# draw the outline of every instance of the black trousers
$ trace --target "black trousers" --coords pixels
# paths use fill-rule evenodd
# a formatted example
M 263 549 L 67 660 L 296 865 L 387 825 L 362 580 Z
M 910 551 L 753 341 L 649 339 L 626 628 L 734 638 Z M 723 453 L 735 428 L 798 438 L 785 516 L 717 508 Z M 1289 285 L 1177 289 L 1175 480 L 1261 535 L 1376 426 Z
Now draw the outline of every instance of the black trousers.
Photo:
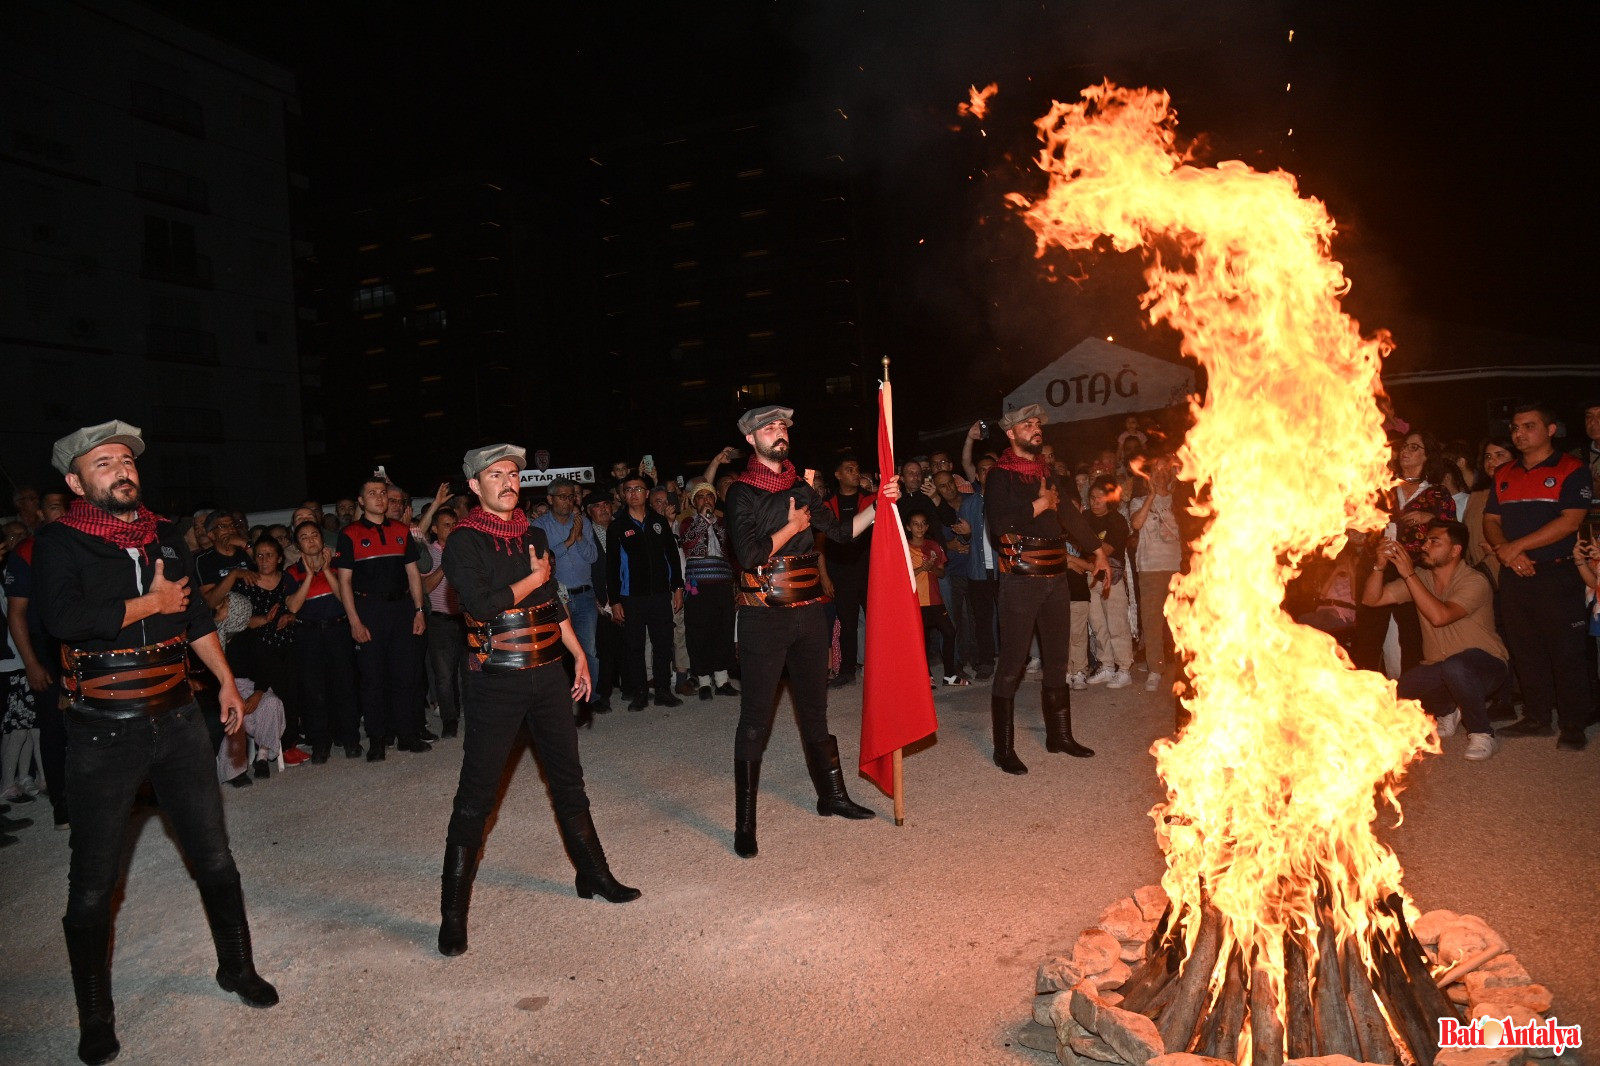
M 521 728 L 526 725 L 532 737 L 535 754 L 545 773 L 554 810 L 559 821 L 589 811 L 580 758 L 570 690 L 564 670 L 553 663 L 498 676 L 469 670 L 466 681 L 465 720 L 462 767 L 447 832 L 447 844 L 478 848 L 484 839 L 487 820 L 496 807 L 500 783 Z
M 686 593 L 684 603 L 685 637 L 693 676 L 702 678 L 731 669 L 734 662 L 733 642 L 735 613 L 734 587 L 732 582 L 702 582 L 697 585 L 697 592 L 692 595 Z
M 995 661 L 995 620 L 997 605 L 997 583 L 994 579 L 984 580 L 968 578 L 967 591 L 974 629 L 975 652 L 973 662 L 977 667 L 991 667 Z
M 993 682 L 993 695 L 1003 698 L 1013 698 L 1024 675 L 1034 629 L 1038 629 L 1041 654 L 1042 688 L 1063 688 L 1066 684 L 1070 637 L 1070 589 L 1065 575 L 1046 577 L 1001 574 L 997 577 L 999 612 L 999 660 Z
M 769 741 L 777 708 L 778 690 L 783 671 L 787 667 L 802 740 L 807 747 L 825 742 L 829 735 L 827 716 L 827 676 L 831 637 L 823 603 L 794 607 L 743 607 L 739 613 L 740 658 L 742 671 L 741 710 L 735 741 L 736 760 L 760 760 Z
M 624 629 L 602 613 L 596 621 L 595 642 L 598 667 L 597 675 L 591 679 L 594 692 L 594 701 L 608 700 L 611 694 L 621 684 L 624 643 Z
M 357 646 L 356 657 L 361 688 L 361 705 L 369 742 L 383 744 L 392 736 L 404 743 L 415 742 L 419 737 L 426 685 L 424 665 L 425 646 L 423 637 L 412 633 L 416 607 L 406 598 L 390 602 L 362 596 L 356 601 L 361 620 L 371 633 L 371 641 Z
M 1563 735 L 1581 735 L 1589 721 L 1589 693 L 1584 655 L 1587 624 L 1583 582 L 1575 567 L 1541 564 L 1534 574 L 1523 578 L 1507 568 L 1501 570 L 1499 592 L 1508 647 L 1520 684 L 1525 718 L 1535 723 L 1549 724 L 1554 717 Z
M 335 742 L 346 747 L 358 744 L 360 737 L 360 709 L 356 696 L 354 646 L 347 621 L 323 628 L 306 622 L 298 627 L 294 657 L 299 671 L 305 733 L 313 748 L 326 748 Z
M 858 620 L 867 605 L 867 574 L 864 568 L 858 573 L 850 569 L 841 574 L 829 572 L 834 585 L 833 606 L 840 625 L 840 676 L 853 677 L 859 669 L 860 659 L 858 643 Z
M 644 653 L 647 630 L 652 652 L 654 681 L 657 688 L 671 689 L 673 682 L 673 654 L 674 650 L 672 594 L 662 594 L 623 597 L 625 649 L 623 680 L 629 694 L 636 697 L 649 689 L 645 669 Z
M 224 824 L 214 751 L 200 707 L 192 702 L 176 710 L 121 720 L 68 721 L 67 786 L 71 812 L 69 883 L 66 923 L 77 927 L 110 921 L 113 897 L 121 877 L 130 814 L 138 788 L 148 778 L 196 882 L 202 885 L 226 884 L 238 879 Z
M 1420 663 L 1422 655 L 1421 623 L 1414 603 L 1407 603 L 1370 607 L 1358 604 L 1356 610 L 1356 628 L 1351 660 L 1358 668 L 1378 672 L 1383 671 L 1383 647 L 1387 634 L 1389 619 L 1393 618 L 1398 628 L 1402 672 L 1409 670 Z
M 467 649 L 465 623 L 463 618 L 434 613 L 428 616 L 426 637 L 428 654 L 441 721 L 446 724 L 458 722 L 460 716 L 462 683 L 466 670 Z
M 938 633 L 942 639 L 943 676 L 953 676 L 957 671 L 957 633 L 953 622 L 943 605 L 928 605 L 920 608 L 925 640 L 931 633 Z

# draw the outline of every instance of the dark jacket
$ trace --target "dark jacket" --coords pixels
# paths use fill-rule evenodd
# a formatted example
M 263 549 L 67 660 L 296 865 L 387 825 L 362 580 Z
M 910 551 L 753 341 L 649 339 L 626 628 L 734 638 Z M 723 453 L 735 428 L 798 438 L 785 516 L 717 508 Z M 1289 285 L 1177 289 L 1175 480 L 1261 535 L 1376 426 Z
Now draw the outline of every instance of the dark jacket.
M 483 622 L 513 607 L 532 607 L 557 599 L 557 584 L 553 576 L 518 602 L 513 601 L 511 585 L 532 573 L 527 551 L 530 544 L 535 546 L 539 555 L 549 556 L 547 537 L 541 529 L 530 526 L 522 536 L 511 540 L 497 539 L 476 529 L 456 528 L 447 541 L 442 561 L 446 577 L 456 592 L 464 611 Z M 567 618 L 563 608 L 561 618 Z
M 1067 503 L 1072 488 L 1054 475 L 1051 480 L 1061 502 L 1055 510 L 1033 515 L 1033 501 L 1039 496 L 1039 481 L 1023 478 L 1000 466 L 993 466 L 988 472 L 984 488 L 986 534 L 996 546 L 1002 534 L 1011 533 L 1032 537 L 1050 538 L 1068 535 L 1086 555 L 1098 549 L 1101 539 L 1081 513 Z
M 725 504 L 729 540 L 739 565 L 747 569 L 765 565 L 772 554 L 771 536 L 787 523 L 790 500 L 809 511 L 811 525 L 779 546 L 778 555 L 802 554 L 817 551 L 815 533 L 822 533 L 829 542 L 852 542 L 851 523 L 841 521 L 806 482 L 797 481 L 784 492 L 769 492 L 739 480 L 729 486 Z
M 681 564 L 676 539 L 667 519 L 649 509 L 642 521 L 635 520 L 626 510 L 614 517 L 607 534 L 607 591 L 613 602 L 620 597 L 668 594 L 684 587 Z

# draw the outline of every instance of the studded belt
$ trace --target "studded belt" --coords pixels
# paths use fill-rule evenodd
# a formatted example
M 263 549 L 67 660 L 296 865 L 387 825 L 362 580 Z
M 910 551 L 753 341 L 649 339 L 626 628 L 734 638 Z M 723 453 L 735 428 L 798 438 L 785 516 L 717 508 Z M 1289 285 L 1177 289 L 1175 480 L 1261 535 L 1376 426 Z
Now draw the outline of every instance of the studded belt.
M 819 552 L 774 557 L 767 564 L 743 571 L 739 575 L 738 603 L 743 606 L 790 607 L 826 602 L 832 599 L 822 592 Z
M 562 611 L 559 601 L 552 600 L 529 608 L 516 608 L 502 612 L 485 621 L 478 620 L 469 613 L 465 615 L 469 653 L 480 671 L 491 674 L 508 673 L 547 665 L 559 661 L 562 649 L 560 624 Z
M 1045 538 L 1008 533 L 999 537 L 998 569 L 1002 573 L 1030 576 L 1056 576 L 1068 571 L 1066 543 L 1063 537 Z
M 129 718 L 160 713 L 184 706 L 194 699 L 187 683 L 188 673 L 188 644 L 186 636 L 179 636 L 153 645 L 107 651 L 87 651 L 66 646 L 61 649 L 63 686 L 73 697 L 75 710 L 86 718 Z

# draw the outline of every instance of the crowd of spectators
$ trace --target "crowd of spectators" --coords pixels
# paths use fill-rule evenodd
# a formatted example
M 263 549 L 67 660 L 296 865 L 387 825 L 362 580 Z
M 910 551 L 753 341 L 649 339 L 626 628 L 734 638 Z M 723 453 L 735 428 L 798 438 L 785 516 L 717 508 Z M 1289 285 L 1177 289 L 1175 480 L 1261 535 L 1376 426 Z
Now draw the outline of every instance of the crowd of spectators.
M 1394 485 L 1385 502 L 1392 521 L 1384 532 L 1353 533 L 1339 556 L 1313 564 L 1291 588 L 1285 609 L 1337 638 L 1358 668 L 1386 671 L 1437 716 L 1443 736 L 1465 721 L 1471 758 L 1488 758 L 1498 742 L 1490 720 L 1522 719 L 1499 734 L 1560 732 L 1561 747 L 1581 749 L 1594 708 L 1598 515 L 1589 511 L 1600 476 L 1600 404 L 1585 409 L 1585 443 L 1570 454 L 1554 450 L 1550 410 L 1530 404 L 1502 434 L 1476 442 L 1446 441 L 1391 418 Z M 409 495 L 379 470 L 356 497 L 300 503 L 287 523 L 253 524 L 241 512 L 207 507 L 178 519 L 249 709 L 246 731 L 225 740 L 217 728 L 219 777 L 241 788 L 287 767 L 325 762 L 336 745 L 347 758 L 378 756 L 395 743 L 415 753 L 459 734 L 467 637 L 461 608 L 439 562 L 452 531 L 475 501 L 443 484 L 417 515 Z M 612 710 L 614 695 L 630 711 L 738 696 L 736 560 L 721 513 L 727 489 L 742 468 L 742 452 L 730 447 L 684 477 L 664 476 L 650 459 L 614 462 L 599 486 L 562 479 L 523 494 L 523 505 L 551 544 L 552 573 L 589 662 L 594 696 L 573 710 L 583 727 Z M 1170 688 L 1178 674 L 1162 608 L 1197 531 L 1175 446 L 1154 423 L 1130 417 L 1113 441 L 1077 456 L 1043 454 L 1110 553 L 1110 567 L 1090 581 L 1092 545 L 1074 545 L 1069 683 L 1075 689 L 1127 687 L 1139 672 L 1150 693 Z M 983 524 L 984 478 L 1004 443 L 977 422 L 955 456 L 943 450 L 905 460 L 898 511 L 906 528 L 934 689 L 990 680 L 996 664 L 996 556 Z M 65 511 L 68 495 L 20 487 L 0 544 L 7 640 L 0 653 L 5 698 L 0 797 L 16 816 L 46 794 L 59 827 L 69 821 L 61 778 L 60 692 L 52 642 L 30 603 L 31 533 Z M 357 650 L 376 639 L 352 590 L 353 531 L 386 528 L 406 528 L 411 542 L 398 557 L 414 567 L 425 606 L 400 664 Z M 860 672 L 870 552 L 865 539 L 823 545 L 822 583 L 833 599 L 831 686 L 851 686 Z M 876 478 L 848 454 L 827 471 L 807 472 L 841 518 L 872 504 Z M 1586 586 L 1585 646 L 1549 638 L 1564 583 Z M 389 671 L 426 675 L 426 701 L 370 712 Z M 204 673 L 196 672 L 197 695 L 205 702 Z

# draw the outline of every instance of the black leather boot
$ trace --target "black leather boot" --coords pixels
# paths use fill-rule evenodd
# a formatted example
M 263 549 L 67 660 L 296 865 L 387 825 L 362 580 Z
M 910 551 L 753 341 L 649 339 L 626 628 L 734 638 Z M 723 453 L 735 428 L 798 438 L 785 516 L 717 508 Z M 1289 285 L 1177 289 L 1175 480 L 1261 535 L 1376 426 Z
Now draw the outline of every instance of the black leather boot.
M 671 708 L 680 706 L 683 701 L 674 694 L 670 683 L 665 685 L 659 684 L 655 687 L 654 698 L 655 705 Z
M 112 1062 L 121 1051 L 115 1032 L 115 1016 L 110 983 L 110 923 L 90 926 L 74 926 L 63 922 L 80 1025 L 79 1059 L 84 1063 L 94 1065 Z
M 1006 772 L 1015 775 L 1027 774 L 1028 770 L 1014 752 L 1014 698 L 995 695 L 990 698 L 994 745 L 994 764 Z
M 617 881 L 610 870 L 590 813 L 586 811 L 579 815 L 570 816 L 560 820 L 561 833 L 571 859 L 577 871 L 575 887 L 579 896 L 588 900 L 596 895 L 612 903 L 625 903 L 639 898 L 642 894 L 640 890 L 624 885 Z
M 761 760 L 735 759 L 736 815 L 735 820 L 734 851 L 740 858 L 749 858 L 758 855 L 757 835 L 757 800 Z
M 1047 735 L 1046 748 L 1048 752 L 1062 753 L 1081 758 L 1093 757 L 1093 750 L 1076 742 L 1072 736 L 1070 702 L 1070 688 L 1043 688 L 1042 697 L 1043 714 Z
M 468 947 L 467 920 L 473 885 L 477 869 L 479 848 L 462 845 L 447 845 L 441 879 L 441 923 L 437 941 L 439 953 L 451 958 L 464 953 Z
M 873 819 L 875 812 L 852 801 L 846 793 L 843 771 L 840 762 L 836 738 L 831 735 L 823 741 L 805 747 L 806 760 L 818 796 L 817 811 L 820 816 L 836 816 L 857 820 Z
M 258 974 L 254 966 L 250 932 L 245 914 L 240 882 L 234 881 L 225 884 L 200 886 L 200 891 L 218 958 L 217 982 L 224 990 L 236 993 L 248 1005 L 265 1009 L 280 1002 L 276 989 Z

